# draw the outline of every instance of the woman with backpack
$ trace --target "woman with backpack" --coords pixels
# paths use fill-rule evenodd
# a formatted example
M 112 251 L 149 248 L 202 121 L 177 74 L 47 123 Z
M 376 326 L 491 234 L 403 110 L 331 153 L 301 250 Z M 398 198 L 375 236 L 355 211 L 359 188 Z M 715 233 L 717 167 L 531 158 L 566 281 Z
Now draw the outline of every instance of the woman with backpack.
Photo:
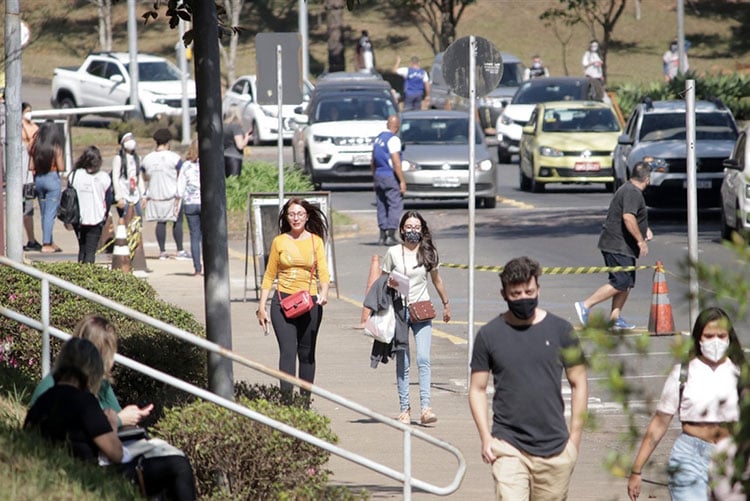
M 73 226 L 79 244 L 78 263 L 94 263 L 98 244 L 107 213 L 107 191 L 110 187 L 112 181 L 109 175 L 101 170 L 102 158 L 99 149 L 95 146 L 88 146 L 76 162 L 75 167 L 68 180 L 77 193 L 79 210 L 79 223 Z
M 628 497 L 634 501 L 640 496 L 643 470 L 647 461 L 669 428 L 672 419 L 676 414 L 681 423 L 682 432 L 677 438 L 672 448 L 668 464 L 669 478 L 668 484 L 672 500 L 709 500 L 709 474 L 713 456 L 717 449 L 727 449 L 726 443 L 732 440 L 732 427 L 740 418 L 739 381 L 740 371 L 745 362 L 743 350 L 728 315 L 720 308 L 712 307 L 704 310 L 699 314 L 692 331 L 692 345 L 688 361 L 674 366 L 666 381 L 654 415 L 647 429 L 638 452 L 633 463 L 628 483 Z
M 36 193 L 41 211 L 41 222 L 43 237 L 41 252 L 46 253 L 63 252 L 53 241 L 53 228 L 60 200 L 61 190 L 61 184 L 60 173 L 65 173 L 65 165 L 63 155 L 63 139 L 56 124 L 50 120 L 40 126 L 32 146 L 28 169 L 33 172 Z

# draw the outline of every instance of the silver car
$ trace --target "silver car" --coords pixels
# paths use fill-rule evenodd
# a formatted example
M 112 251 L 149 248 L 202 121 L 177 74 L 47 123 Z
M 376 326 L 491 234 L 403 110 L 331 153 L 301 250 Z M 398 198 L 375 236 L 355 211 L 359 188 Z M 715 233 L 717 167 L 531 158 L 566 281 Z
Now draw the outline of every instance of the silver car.
M 469 194 L 469 114 L 463 111 L 428 110 L 405 112 L 401 115 L 402 167 L 407 187 L 404 197 L 432 199 L 467 198 Z M 475 174 L 475 189 L 477 205 L 486 208 L 494 208 L 496 204 L 496 168 L 486 144 L 481 128 L 477 124 L 476 131 L 475 162 L 473 167 Z

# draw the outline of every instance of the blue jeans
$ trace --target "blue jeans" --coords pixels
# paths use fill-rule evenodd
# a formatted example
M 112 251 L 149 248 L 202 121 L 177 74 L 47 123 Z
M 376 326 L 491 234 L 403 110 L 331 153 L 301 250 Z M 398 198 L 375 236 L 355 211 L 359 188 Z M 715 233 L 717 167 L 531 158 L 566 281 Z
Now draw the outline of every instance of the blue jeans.
M 419 373 L 420 401 L 422 411 L 430 406 L 431 370 L 430 354 L 432 329 L 432 320 L 421 322 L 409 323 L 415 339 L 418 369 Z M 401 413 L 410 408 L 409 386 L 410 353 L 408 348 L 396 352 L 396 363 L 397 385 Z
M 61 189 L 61 181 L 58 172 L 51 171 L 45 174 L 37 174 L 35 177 L 35 187 L 41 211 L 41 222 L 43 237 L 42 243 L 46 245 L 53 245 L 53 228 L 57 213 L 60 201 Z
M 403 196 L 400 191 L 399 181 L 394 174 L 382 176 L 378 175 L 374 177 L 374 182 L 376 197 L 376 208 L 378 225 L 380 230 L 394 230 L 398 229 L 400 217 L 403 210 Z
M 201 223 L 201 205 L 197 204 L 191 204 L 189 205 L 184 205 L 184 213 L 187 219 L 190 239 L 191 251 L 195 272 L 199 274 L 202 270 L 201 259 L 201 244 L 202 240 Z
M 709 499 L 709 467 L 714 449 L 714 445 L 698 438 L 683 433 L 678 436 L 672 448 L 668 464 L 670 494 L 673 501 L 700 501 Z

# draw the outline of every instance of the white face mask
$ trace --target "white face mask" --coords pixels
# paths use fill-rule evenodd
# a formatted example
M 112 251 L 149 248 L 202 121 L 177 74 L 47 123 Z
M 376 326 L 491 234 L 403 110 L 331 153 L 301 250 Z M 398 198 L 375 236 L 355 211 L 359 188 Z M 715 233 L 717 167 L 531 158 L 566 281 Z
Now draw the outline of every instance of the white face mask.
M 23 118 L 28 121 L 31 121 L 32 119 L 31 111 L 23 114 Z
M 702 355 L 707 359 L 715 363 L 720 361 L 725 355 L 729 346 L 729 340 L 723 340 L 719 338 L 714 338 L 708 341 L 701 341 L 700 345 Z
M 123 147 L 128 151 L 134 151 L 136 146 L 136 141 L 134 140 L 127 140 L 123 143 Z

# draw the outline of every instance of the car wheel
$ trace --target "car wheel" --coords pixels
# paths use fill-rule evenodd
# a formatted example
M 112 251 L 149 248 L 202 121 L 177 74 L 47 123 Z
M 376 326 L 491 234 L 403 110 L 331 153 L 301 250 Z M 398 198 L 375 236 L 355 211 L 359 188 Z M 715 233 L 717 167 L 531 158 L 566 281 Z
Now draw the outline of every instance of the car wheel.
M 721 238 L 724 240 L 731 240 L 732 228 L 727 224 L 727 220 L 723 206 L 720 212 L 721 221 L 720 223 L 721 233 Z
M 256 121 L 253 121 L 252 125 L 252 129 L 254 132 L 253 134 L 252 143 L 254 146 L 258 146 L 262 145 L 262 142 L 260 136 L 258 125 Z
M 521 191 L 525 191 L 527 192 L 531 190 L 531 179 L 524 174 L 523 170 L 519 163 L 519 177 L 520 179 L 519 183 Z
M 504 164 L 508 164 L 511 163 L 511 155 L 505 148 L 499 147 L 498 148 L 498 163 Z
M 605 183 L 605 191 L 608 192 L 614 192 L 615 190 L 615 184 L 614 182 L 612 183 Z
M 535 193 L 543 193 L 545 190 L 545 184 L 540 182 L 534 177 L 532 177 L 531 182 L 531 191 Z
M 612 191 L 615 192 L 624 184 L 622 180 L 619 177 L 615 176 L 614 182 L 612 187 Z
M 313 172 L 312 163 L 309 151 L 305 150 L 304 155 L 304 171 L 312 180 L 313 174 Z
M 66 96 L 60 100 L 60 107 L 64 109 L 69 109 L 77 107 L 75 102 L 72 97 Z M 80 115 L 70 115 L 69 118 L 71 125 L 77 125 L 80 120 Z
M 492 209 L 496 207 L 496 197 L 483 197 L 478 200 L 481 202 L 481 207 L 485 209 Z

